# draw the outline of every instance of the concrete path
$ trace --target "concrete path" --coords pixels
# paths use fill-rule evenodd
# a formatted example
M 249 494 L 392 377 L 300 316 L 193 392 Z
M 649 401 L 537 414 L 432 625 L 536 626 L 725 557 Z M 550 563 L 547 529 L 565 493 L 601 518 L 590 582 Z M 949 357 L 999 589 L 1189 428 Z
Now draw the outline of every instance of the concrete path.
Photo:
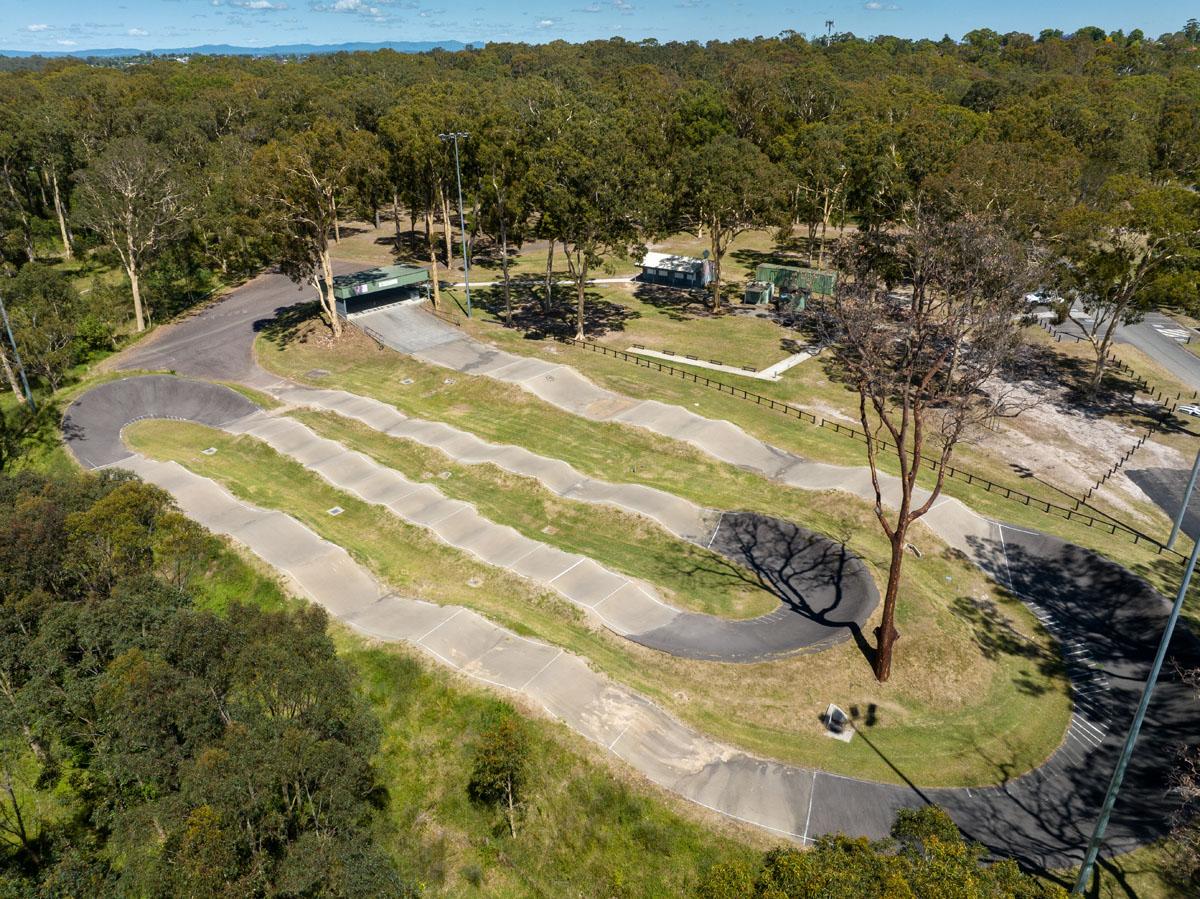
M 757 513 L 717 512 L 656 489 L 639 485 L 614 484 L 587 477 L 563 461 L 548 459 L 519 447 L 494 445 L 443 423 L 408 418 L 392 406 L 342 391 L 280 386 L 270 392 L 285 402 L 339 413 L 391 436 L 406 437 L 439 449 L 462 464 L 492 463 L 515 473 L 534 478 L 558 495 L 612 505 L 644 515 L 684 538 L 714 551 L 740 566 L 781 600 L 781 608 L 758 618 L 734 622 L 717 617 L 679 611 L 663 603 L 653 587 L 622 577 L 578 556 L 551 549 L 489 522 L 478 533 L 447 504 L 420 511 L 419 525 L 445 513 L 445 523 L 432 526 L 442 539 L 483 559 L 539 581 L 594 612 L 612 631 L 648 646 L 685 657 L 728 662 L 756 662 L 861 637 L 861 627 L 878 603 L 878 592 L 863 562 L 844 546 L 791 523 Z M 383 468 L 359 453 L 348 453 L 332 442 L 304 447 L 316 437 L 296 421 L 234 426 L 268 441 L 273 447 L 308 464 L 337 486 L 354 491 L 404 517 L 409 497 L 398 507 L 389 490 L 396 489 L 381 470 L 370 476 L 362 471 Z M 471 539 L 454 539 L 461 528 Z
M 708 544 L 720 513 L 661 490 L 638 484 L 619 484 L 591 478 L 564 461 L 539 455 L 519 446 L 489 443 L 469 432 L 442 422 L 411 418 L 392 405 L 341 390 L 321 389 L 284 384 L 270 388 L 271 394 L 286 404 L 330 412 L 355 420 L 379 432 L 436 449 L 464 464 L 492 464 L 513 474 L 536 479 L 551 492 L 568 499 L 611 506 L 649 518 L 671 533 L 688 541 Z
M 665 361 L 672 363 L 723 372 L 747 378 L 768 381 L 779 381 L 784 373 L 812 357 L 813 353 L 803 352 L 791 355 L 763 370 L 752 370 L 723 364 L 640 347 L 629 347 L 626 352 L 633 354 Z
M 403 521 L 424 528 L 449 545 L 467 552 L 486 563 L 513 572 L 557 593 L 587 611 L 615 633 L 636 640 L 642 634 L 670 626 L 682 613 L 663 602 L 653 587 L 618 574 L 583 556 L 558 550 L 484 518 L 472 504 L 448 498 L 430 484 L 417 484 L 366 456 L 321 437 L 296 420 L 259 413 L 226 425 L 226 430 L 256 437 L 286 456 L 295 459 L 334 486 L 384 508 Z
M 660 732 L 644 718 L 626 730 L 624 704 L 600 702 L 587 707 L 586 720 L 567 719 L 564 704 L 546 703 L 553 713 L 670 789 L 722 812 L 799 839 L 836 831 L 872 836 L 886 832 L 895 808 L 932 801 L 947 807 L 967 835 L 1032 867 L 1059 868 L 1078 861 L 1166 616 L 1165 601 L 1146 584 L 1117 565 L 1055 538 L 998 525 L 978 526 L 979 516 L 939 504 L 931 520 L 942 534 L 1021 595 L 1061 642 L 1079 711 L 1061 748 L 1039 770 L 1014 779 L 1000 765 L 995 768 L 998 787 L 981 790 L 931 790 L 863 782 L 761 760 L 721 747 L 705 761 L 678 749 L 693 737 L 711 748 L 715 745 L 685 729 Z M 128 368 L 165 367 L 200 377 L 221 377 L 274 386 L 279 380 L 254 367 L 251 349 L 254 333 L 279 308 L 298 301 L 295 287 L 279 276 L 264 276 L 215 306 L 158 333 L 120 360 Z M 1164 835 L 1176 799 L 1168 792 L 1167 778 L 1180 746 L 1200 743 L 1200 726 L 1190 689 L 1168 672 L 1161 681 L 1109 830 L 1107 852 L 1125 851 Z M 797 466 L 797 458 L 767 448 L 754 456 L 769 471 L 814 487 L 855 484 L 853 470 L 829 466 Z M 1200 666 L 1200 655 L 1190 634 L 1181 630 L 1172 646 L 1172 661 L 1184 667 Z M 473 350 L 471 364 L 483 368 L 498 360 L 498 350 Z M 452 342 L 443 328 L 427 328 L 423 337 L 429 347 Z M 215 344 L 207 335 L 224 320 L 240 317 L 241 330 L 230 327 Z M 988 631 L 978 639 L 1014 646 L 1012 634 Z M 670 784 L 663 768 L 681 760 L 686 772 Z M 950 533 L 957 517 L 965 525 L 960 537 Z M 556 678 L 556 688 L 565 689 L 575 681 Z M 655 708 L 634 696 L 635 708 Z M 855 736 L 871 745 L 869 730 Z M 697 433 L 710 437 L 701 418 Z M 440 629 L 456 636 L 452 622 Z M 511 355 L 501 367 L 522 361 Z M 1031 655 L 1030 665 L 1046 663 Z M 628 399 L 622 409 L 640 405 Z M 587 663 L 574 660 L 583 673 Z

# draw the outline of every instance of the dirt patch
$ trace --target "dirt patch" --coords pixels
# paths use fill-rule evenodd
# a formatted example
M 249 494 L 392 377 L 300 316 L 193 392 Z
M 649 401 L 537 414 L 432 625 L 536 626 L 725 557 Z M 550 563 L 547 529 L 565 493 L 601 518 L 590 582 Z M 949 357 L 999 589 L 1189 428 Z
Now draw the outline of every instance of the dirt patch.
M 1014 419 L 1000 419 L 994 430 L 984 430 L 971 441 L 977 449 L 996 457 L 1010 460 L 1036 477 L 1077 495 L 1084 495 L 1144 434 L 1144 430 L 1081 411 L 1072 411 L 1066 402 L 1047 401 L 1045 386 L 1024 383 L 1009 387 L 1011 402 L 1030 405 Z M 1146 520 L 1146 507 L 1153 502 L 1131 479 L 1119 472 L 1102 487 L 1103 498 L 1124 512 Z M 1188 462 L 1181 453 L 1152 439 L 1143 444 L 1128 464 L 1140 467 L 1185 468 Z

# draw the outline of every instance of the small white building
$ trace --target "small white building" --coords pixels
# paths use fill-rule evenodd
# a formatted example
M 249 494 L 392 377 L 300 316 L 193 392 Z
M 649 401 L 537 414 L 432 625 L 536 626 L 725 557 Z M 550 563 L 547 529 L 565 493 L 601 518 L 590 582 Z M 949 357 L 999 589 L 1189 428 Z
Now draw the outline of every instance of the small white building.
M 640 279 L 644 282 L 683 288 L 702 288 L 710 284 L 714 277 L 713 266 L 711 260 L 648 251 L 640 264 L 642 271 Z

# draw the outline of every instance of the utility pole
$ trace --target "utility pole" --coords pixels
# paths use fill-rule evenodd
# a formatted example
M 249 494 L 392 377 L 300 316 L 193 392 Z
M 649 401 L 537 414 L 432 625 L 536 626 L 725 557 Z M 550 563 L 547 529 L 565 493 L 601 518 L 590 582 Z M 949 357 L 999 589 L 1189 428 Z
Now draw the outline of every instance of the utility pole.
M 1141 727 L 1172 636 L 1200 554 L 1200 539 L 1194 545 L 1186 566 L 1179 589 L 1162 635 L 1156 656 L 1144 687 L 1141 699 L 1119 757 L 1076 883 L 1071 895 L 1083 895 L 1090 884 L 1091 876 L 1107 826 Z
M 1172 549 L 1180 531 L 1197 479 L 1197 475 L 1200 471 L 1200 449 L 1197 454 L 1183 498 L 1181 506 L 1174 522 L 1172 530 L 1166 545 L 1167 549 Z
M 2 295 L 0 295 L 0 313 L 13 353 L 27 401 L 31 411 L 36 411 L 36 408 L 16 342 L 12 331 Z
M 472 308 L 469 278 L 469 260 L 467 252 L 467 241 L 461 184 L 461 171 L 459 157 L 459 140 L 469 138 L 469 132 L 450 132 L 437 135 L 444 142 L 452 142 L 454 149 L 458 207 L 460 222 L 461 242 L 464 265 L 464 278 L 468 318 L 472 317 Z

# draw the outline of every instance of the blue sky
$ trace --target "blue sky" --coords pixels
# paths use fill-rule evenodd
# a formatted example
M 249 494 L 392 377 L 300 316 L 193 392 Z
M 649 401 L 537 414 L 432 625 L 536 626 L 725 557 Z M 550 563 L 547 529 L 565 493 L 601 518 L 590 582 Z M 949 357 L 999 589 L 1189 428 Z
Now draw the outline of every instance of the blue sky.
M 833 20 L 835 30 L 865 35 L 892 34 L 909 37 L 958 37 L 976 26 L 1036 33 L 1047 26 L 1069 30 L 1087 24 L 1130 30 L 1138 26 L 1151 36 L 1176 29 L 1200 10 L 1195 0 L 1136 4 L 1109 0 L 1058 2 L 1019 0 L 981 5 L 945 0 L 581 0 L 506 2 L 494 0 L 197 0 L 51 0 L 33 3 L 22 0 L 0 0 L 0 48 L 58 50 L 112 47 L 160 48 L 208 43 L 228 43 L 251 46 L 281 43 L 445 39 L 543 42 L 558 39 L 574 41 L 620 35 L 629 39 L 709 39 L 771 35 L 790 29 L 812 35 L 823 33 L 826 20 Z

